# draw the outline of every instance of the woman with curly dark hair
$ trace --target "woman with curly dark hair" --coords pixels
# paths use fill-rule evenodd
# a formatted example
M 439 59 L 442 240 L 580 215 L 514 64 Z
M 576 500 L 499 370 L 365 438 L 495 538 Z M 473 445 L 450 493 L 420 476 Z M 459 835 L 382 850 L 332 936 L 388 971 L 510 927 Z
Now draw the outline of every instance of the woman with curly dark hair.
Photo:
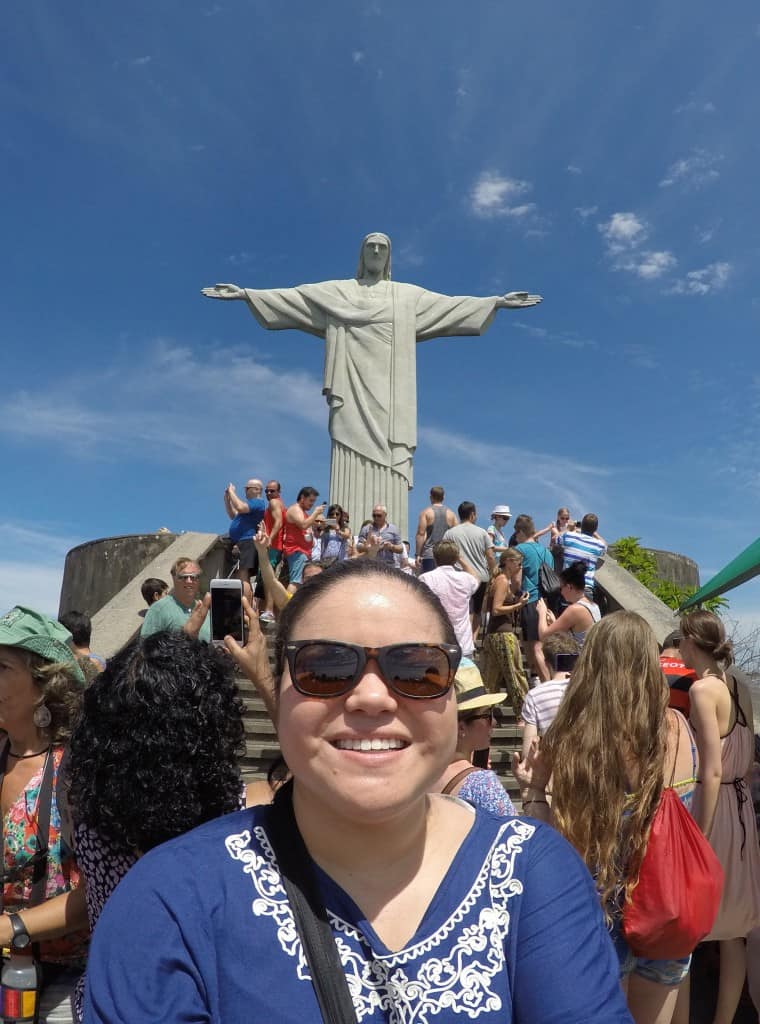
M 85 693 L 81 717 L 72 735 L 68 768 L 69 794 L 77 857 L 85 876 L 88 914 L 93 927 L 113 889 L 139 857 L 156 846 L 218 816 L 244 807 L 245 795 L 238 762 L 244 746 L 242 708 L 229 657 L 214 647 L 179 633 L 162 632 L 136 640 L 114 656 Z M 76 1010 L 81 1012 L 80 992 Z
M 0 619 L 0 792 L 2 808 L 0 915 L 0 945 L 20 955 L 33 951 L 41 970 L 36 1000 L 40 1021 L 70 1019 L 67 1008 L 75 985 L 82 972 L 87 951 L 87 921 L 79 873 L 71 851 L 63 838 L 59 798 L 59 773 L 65 745 L 82 696 L 84 677 L 68 645 L 70 633 L 60 624 L 31 609 L 17 606 Z M 4 1019 L 14 1015 L 4 1000 L 0 1013 Z

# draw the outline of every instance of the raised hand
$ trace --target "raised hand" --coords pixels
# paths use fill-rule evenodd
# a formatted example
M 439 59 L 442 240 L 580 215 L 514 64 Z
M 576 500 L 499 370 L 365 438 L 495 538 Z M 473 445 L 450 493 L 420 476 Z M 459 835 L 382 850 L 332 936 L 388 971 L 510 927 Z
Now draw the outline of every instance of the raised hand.
M 245 299 L 245 290 L 236 285 L 232 284 L 222 283 L 202 288 L 201 291 L 204 296 L 216 299 L 228 300 Z
M 527 308 L 538 304 L 542 302 L 542 296 L 520 291 L 507 293 L 496 304 L 502 308 Z
M 248 600 L 244 596 L 242 603 L 247 629 L 247 639 L 244 645 L 240 645 L 232 636 L 225 636 L 224 641 L 225 647 L 240 670 L 254 685 L 259 695 L 263 700 L 271 717 L 274 717 L 275 707 L 274 686 L 268 656 L 266 641 L 260 629 L 258 618 Z
M 211 596 L 208 591 L 202 599 L 196 599 L 191 612 L 183 627 L 183 631 L 193 639 L 197 639 L 201 628 L 207 617 L 210 608 L 211 600 Z
M 254 544 L 257 551 L 261 557 L 268 557 L 268 551 L 270 547 L 270 539 L 262 520 L 259 525 L 257 532 L 254 538 Z
M 534 738 L 531 742 L 527 755 L 523 760 L 519 751 L 514 751 L 512 757 L 512 771 L 522 791 L 533 790 L 544 792 L 551 776 L 551 767 L 540 752 L 540 742 L 539 738 Z

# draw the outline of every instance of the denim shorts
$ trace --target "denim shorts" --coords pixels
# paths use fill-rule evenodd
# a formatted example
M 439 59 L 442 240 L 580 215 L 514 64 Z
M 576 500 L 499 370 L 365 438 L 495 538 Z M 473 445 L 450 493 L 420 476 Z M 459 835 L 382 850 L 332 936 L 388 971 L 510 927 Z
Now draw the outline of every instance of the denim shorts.
M 620 975 L 621 979 L 632 973 L 636 974 L 650 981 L 664 986 L 673 987 L 679 985 L 688 974 L 691 961 L 691 955 L 681 959 L 667 960 L 650 959 L 635 956 L 627 944 L 622 933 L 620 921 L 616 918 L 611 929 L 611 935 L 620 964 Z
M 303 571 L 305 566 L 309 560 L 306 554 L 302 552 L 295 552 L 286 556 L 289 573 L 289 579 L 291 583 L 298 584 L 302 582 Z

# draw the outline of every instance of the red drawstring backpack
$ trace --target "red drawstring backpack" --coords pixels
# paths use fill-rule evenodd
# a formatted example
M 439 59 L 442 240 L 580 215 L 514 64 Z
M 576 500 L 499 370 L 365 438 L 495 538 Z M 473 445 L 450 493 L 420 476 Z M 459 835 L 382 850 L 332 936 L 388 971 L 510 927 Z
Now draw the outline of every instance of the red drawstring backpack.
M 672 788 L 675 764 L 669 786 L 664 788 L 652 821 L 650 833 L 637 884 L 623 910 L 622 928 L 625 939 L 634 955 L 651 959 L 679 959 L 688 956 L 711 930 L 719 908 L 723 886 L 723 871 L 720 863 L 705 837 Z

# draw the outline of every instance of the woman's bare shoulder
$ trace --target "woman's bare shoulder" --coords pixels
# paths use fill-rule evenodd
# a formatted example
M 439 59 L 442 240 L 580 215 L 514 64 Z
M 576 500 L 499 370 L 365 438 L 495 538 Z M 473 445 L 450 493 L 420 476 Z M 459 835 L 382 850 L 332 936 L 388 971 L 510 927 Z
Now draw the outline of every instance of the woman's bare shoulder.
M 725 682 L 720 677 L 712 675 L 706 675 L 695 680 L 691 685 L 689 689 L 690 696 L 712 696 L 719 700 L 725 694 L 727 697 L 728 693 Z

